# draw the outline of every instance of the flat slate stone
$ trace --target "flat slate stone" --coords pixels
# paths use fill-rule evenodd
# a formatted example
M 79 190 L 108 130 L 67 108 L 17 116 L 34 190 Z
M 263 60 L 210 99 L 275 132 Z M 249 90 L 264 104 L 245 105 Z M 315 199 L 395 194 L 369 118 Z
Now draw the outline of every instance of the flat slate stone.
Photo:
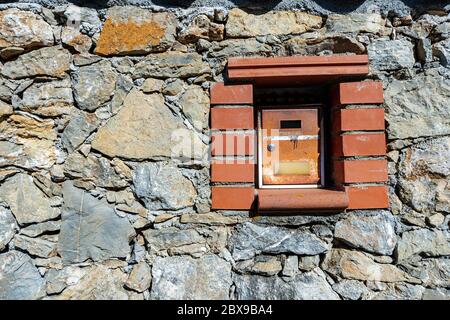
M 100 200 L 81 189 L 74 187 L 72 182 L 68 181 L 63 183 L 63 192 L 64 204 L 62 210 L 62 220 L 59 238 L 58 250 L 65 264 L 79 263 L 90 259 L 97 262 L 113 258 L 126 258 L 130 253 L 130 241 L 135 236 L 135 232 L 127 218 L 120 217 L 114 212 L 114 208 L 108 205 L 105 199 Z
M 2 206 L 0 206 L 0 251 L 4 249 L 8 244 L 11 240 L 16 232 L 17 226 L 16 220 L 10 210 Z
M 285 228 L 273 226 L 265 226 L 247 222 L 237 227 L 236 231 L 232 236 L 230 240 L 230 250 L 235 260 L 243 260 L 251 258 L 260 253 L 271 253 L 275 254 L 284 253 L 290 253 L 302 255 L 316 255 L 324 252 L 328 250 L 328 244 L 307 230 L 292 230 Z
M 90 111 L 90 112 L 94 111 L 105 103 L 110 100 L 114 93 L 116 87 L 117 75 L 111 66 L 109 61 L 104 60 L 91 65 L 80 67 L 76 72 L 72 73 L 72 78 L 75 100 L 79 109 Z
M 104 126 L 99 129 L 92 142 L 93 148 L 111 157 L 122 157 L 128 159 L 141 160 L 155 158 L 168 157 L 188 159 L 202 159 L 206 152 L 206 147 L 196 133 L 186 127 L 178 117 L 174 116 L 164 102 L 163 96 L 159 94 L 152 94 L 148 95 L 136 90 L 132 90 L 125 99 L 124 104 L 116 116 L 112 117 Z M 127 122 L 127 126 L 122 125 Z
M 10 251 L 0 255 L 0 300 L 31 300 L 38 299 L 44 296 L 44 281 L 29 256 L 18 251 Z
M 362 249 L 366 251 L 383 255 L 391 255 L 397 243 L 397 237 L 395 233 L 395 224 L 394 217 L 387 211 L 376 211 L 369 215 L 355 214 L 353 214 L 346 219 L 340 221 L 336 224 L 335 229 L 334 237 L 356 248 Z
M 54 41 L 53 31 L 50 25 L 38 15 L 32 12 L 20 10 L 15 8 L 0 11 L 0 49 L 9 47 L 32 48 L 47 46 L 53 45 Z
M 69 51 L 61 47 L 56 46 L 54 47 L 48 47 L 32 51 L 19 56 L 16 60 L 6 62 L 2 68 L 1 73 L 5 77 L 13 79 L 18 79 L 36 76 L 51 76 L 61 78 L 65 76 L 70 67 L 71 59 L 71 55 Z
M 147 78 L 151 77 L 158 78 L 186 78 L 210 73 L 211 71 L 209 64 L 203 61 L 201 55 L 194 53 L 185 53 L 181 52 L 171 51 L 166 53 L 150 54 L 143 60 L 136 64 L 134 73 L 133 74 L 133 78 Z
M 208 255 L 198 259 L 183 256 L 162 258 L 157 258 L 153 264 L 152 273 L 153 280 L 150 296 L 151 299 L 160 300 L 177 300 L 181 299 L 192 300 L 199 300 L 203 299 L 214 300 L 224 300 L 229 299 L 229 291 L 232 283 L 231 278 L 231 265 L 224 260 L 214 255 Z
M 133 173 L 133 182 L 135 193 L 144 203 L 147 209 L 152 210 L 158 210 L 162 209 L 171 210 L 176 210 L 195 205 L 194 202 L 197 193 L 191 181 L 184 177 L 179 169 L 172 165 L 165 165 L 158 162 L 154 163 L 141 164 L 137 166 Z
M 20 173 L 10 178 L 0 186 L 0 199 L 8 203 L 11 211 L 20 225 L 43 222 L 53 219 L 59 216 L 60 212 L 58 208 L 52 207 L 50 200 L 34 183 L 32 177 L 26 174 Z
M 236 298 L 239 300 L 340 300 L 339 295 L 333 291 L 330 285 L 325 278 L 325 274 L 318 267 L 312 271 L 298 275 L 286 281 L 279 277 L 269 277 L 254 275 L 241 275 L 235 274 L 232 279 L 236 286 Z

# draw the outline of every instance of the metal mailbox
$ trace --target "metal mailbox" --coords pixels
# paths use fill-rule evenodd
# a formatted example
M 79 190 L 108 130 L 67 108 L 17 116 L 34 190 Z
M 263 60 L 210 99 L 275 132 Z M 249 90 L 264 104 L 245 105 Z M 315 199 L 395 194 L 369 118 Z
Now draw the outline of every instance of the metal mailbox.
M 291 108 L 265 108 L 260 110 L 258 119 L 259 124 L 258 137 L 259 177 L 260 187 L 273 188 L 313 188 L 323 185 L 323 141 L 321 137 L 322 117 L 322 109 L 320 105 L 314 105 Z

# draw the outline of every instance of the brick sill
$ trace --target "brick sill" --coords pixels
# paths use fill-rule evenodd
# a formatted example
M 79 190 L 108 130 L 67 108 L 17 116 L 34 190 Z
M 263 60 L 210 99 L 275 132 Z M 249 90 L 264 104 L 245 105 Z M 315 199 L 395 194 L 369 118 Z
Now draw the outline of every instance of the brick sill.
M 257 203 L 259 212 L 270 212 L 303 211 L 308 212 L 312 211 L 317 212 L 335 212 L 345 210 L 349 205 L 349 198 L 347 192 L 338 190 L 328 189 L 258 189 Z

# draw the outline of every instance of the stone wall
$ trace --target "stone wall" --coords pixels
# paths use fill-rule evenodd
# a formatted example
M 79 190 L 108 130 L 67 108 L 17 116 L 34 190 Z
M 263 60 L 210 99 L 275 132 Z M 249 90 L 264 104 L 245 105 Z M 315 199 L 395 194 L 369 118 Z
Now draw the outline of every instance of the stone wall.
M 283 2 L 276 9 L 255 15 L 237 8 L 121 7 L 99 8 L 78 7 L 55 1 L 49 7 L 21 2 L 0 4 L 0 299 L 413 299 L 450 299 L 450 105 L 450 6 L 409 7 L 401 0 L 391 9 L 390 4 L 376 5 L 374 1 L 359 1 L 344 14 L 337 14 L 327 1 L 299 1 L 305 11 L 282 11 Z M 209 164 L 206 154 L 209 140 L 209 85 L 221 80 L 228 56 L 326 55 L 331 54 L 370 54 L 371 78 L 382 80 L 385 91 L 391 210 L 346 211 L 335 215 L 260 216 L 251 218 L 248 212 L 211 211 Z M 173 156 L 173 132 L 177 132 L 177 155 Z

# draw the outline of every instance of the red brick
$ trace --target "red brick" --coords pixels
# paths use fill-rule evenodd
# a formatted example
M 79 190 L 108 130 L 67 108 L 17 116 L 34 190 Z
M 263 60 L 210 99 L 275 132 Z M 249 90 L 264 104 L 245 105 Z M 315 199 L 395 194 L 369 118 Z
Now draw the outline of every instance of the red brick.
M 344 156 L 380 156 L 386 154 L 386 148 L 385 133 L 368 133 L 366 134 L 350 134 L 339 136 L 334 137 L 332 143 L 332 154 L 337 157 Z
M 345 183 L 352 183 L 375 182 L 383 182 L 387 181 L 387 160 L 340 160 L 334 161 L 334 165 L 333 176 L 336 184 Z
M 362 82 L 356 82 L 342 83 L 338 84 L 335 90 L 333 100 L 333 105 L 362 104 L 380 104 L 384 102 L 382 83 L 379 81 L 366 81 Z
M 212 196 L 212 209 L 244 210 L 249 210 L 252 208 L 255 197 L 255 192 L 254 187 L 227 186 L 226 186 L 214 186 L 211 188 Z
M 336 111 L 339 115 L 336 121 L 338 127 L 335 129 L 338 131 L 349 131 L 356 130 L 354 131 L 367 130 L 385 130 L 384 113 L 384 108 L 371 108 L 369 109 L 343 109 Z
M 211 156 L 250 156 L 254 155 L 255 141 L 255 137 L 254 133 L 213 133 L 212 136 L 212 141 Z
M 226 104 L 253 104 L 253 86 L 250 84 L 232 84 L 226 85 L 223 83 L 216 83 L 211 86 L 210 93 L 211 105 Z
M 255 163 L 240 163 L 236 161 L 230 162 L 232 163 L 214 161 L 211 165 L 211 182 L 254 182 L 255 174 Z
M 253 108 L 211 108 L 211 129 L 254 129 L 254 119 Z
M 336 78 L 336 77 L 365 76 L 369 73 L 369 60 L 367 55 L 330 55 L 328 56 L 301 56 L 279 57 L 249 57 L 241 58 L 235 57 L 229 58 L 227 67 L 228 79 L 236 81 L 248 81 L 257 84 L 262 84 L 271 86 L 296 85 L 318 83 L 323 83 Z
M 346 188 L 349 198 L 349 205 L 348 209 L 376 209 L 389 208 L 388 190 L 386 186 L 351 186 Z

